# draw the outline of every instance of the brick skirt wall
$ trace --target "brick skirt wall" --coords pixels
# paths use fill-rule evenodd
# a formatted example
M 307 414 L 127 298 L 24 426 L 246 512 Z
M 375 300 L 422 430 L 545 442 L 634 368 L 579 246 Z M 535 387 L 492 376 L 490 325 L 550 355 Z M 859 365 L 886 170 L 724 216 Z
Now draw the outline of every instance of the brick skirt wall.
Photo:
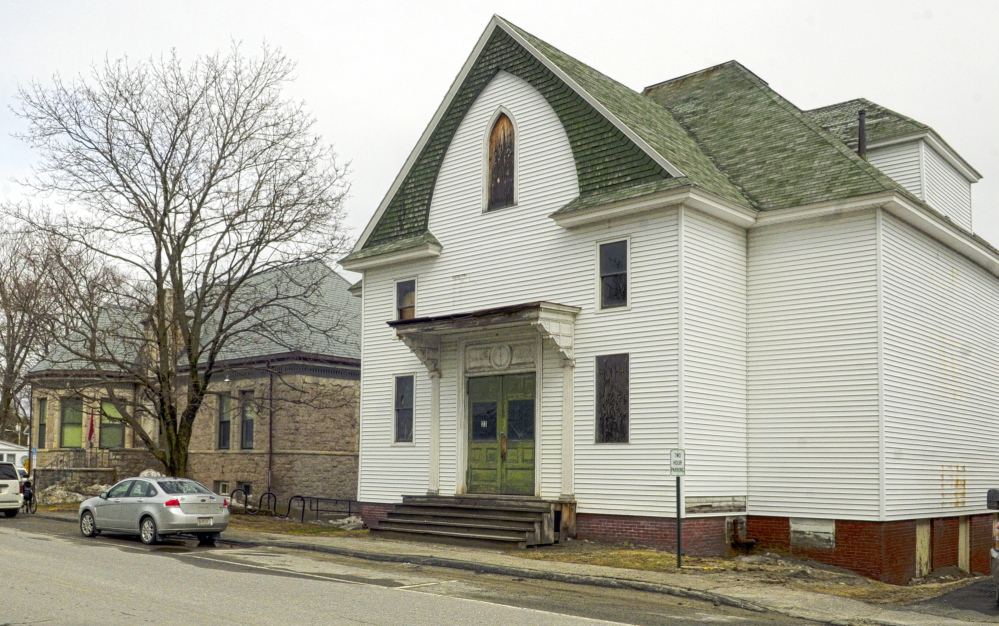
M 615 543 L 626 542 L 672 550 L 676 548 L 676 520 L 670 518 L 590 514 L 577 514 L 577 538 Z M 683 519 L 682 541 L 684 554 L 695 556 L 727 555 L 730 550 L 726 529 L 726 517 Z
M 789 518 L 748 516 L 746 537 L 757 540 L 757 551 L 771 551 L 809 559 L 845 568 L 874 579 L 894 584 L 906 584 L 915 576 L 916 558 L 916 520 L 875 522 L 836 520 L 835 548 L 823 548 L 792 546 L 790 542 L 790 523 Z M 931 526 L 931 567 L 934 569 L 958 564 L 959 521 L 957 517 L 933 519 Z M 978 515 L 970 517 L 970 534 L 971 568 L 974 573 L 989 573 L 989 549 L 991 545 L 991 515 Z
M 389 511 L 393 509 L 396 505 L 392 504 L 378 503 L 360 503 L 361 511 L 361 516 L 364 523 L 365 527 L 370 528 L 378 521 L 386 518 Z

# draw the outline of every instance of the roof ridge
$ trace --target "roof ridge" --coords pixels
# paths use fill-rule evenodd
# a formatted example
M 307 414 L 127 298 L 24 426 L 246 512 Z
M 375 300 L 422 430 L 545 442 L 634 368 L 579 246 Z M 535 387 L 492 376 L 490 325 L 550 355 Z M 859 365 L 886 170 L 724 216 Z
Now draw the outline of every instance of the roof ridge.
M 641 93 L 644 95 L 651 90 L 676 82 L 697 76 L 705 73 L 714 71 L 729 66 L 738 66 L 746 72 L 750 73 L 763 83 L 768 85 L 767 81 L 750 70 L 745 66 L 736 60 L 734 59 L 711 66 L 676 77 L 665 80 L 645 87 Z
M 901 188 L 897 184 L 864 159 L 851 150 L 848 146 L 829 132 L 794 104 L 782 96 L 748 69 L 736 62 L 734 66 L 741 70 L 757 88 L 779 106 L 790 112 L 807 127 L 833 147 L 845 158 L 856 166 L 878 184 L 887 190 Z M 892 185 L 886 185 L 884 179 L 891 181 Z

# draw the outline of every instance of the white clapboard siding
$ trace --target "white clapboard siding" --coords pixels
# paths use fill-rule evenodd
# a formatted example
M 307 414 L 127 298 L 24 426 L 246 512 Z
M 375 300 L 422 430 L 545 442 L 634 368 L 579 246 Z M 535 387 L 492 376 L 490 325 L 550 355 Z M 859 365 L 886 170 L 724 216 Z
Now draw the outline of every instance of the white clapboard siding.
M 549 216 L 579 194 L 570 144 L 554 112 L 541 95 L 519 78 L 500 72 L 483 90 L 458 127 L 438 174 L 428 227 L 441 242 L 444 250 L 436 260 L 365 271 L 365 358 L 362 370 L 362 460 L 359 498 L 366 501 L 397 502 L 401 495 L 426 490 L 427 438 L 419 430 L 416 445 L 409 449 L 391 445 L 391 376 L 398 369 L 422 367 L 384 323 L 392 317 L 393 280 L 418 274 L 417 315 L 430 316 L 543 300 L 582 308 L 575 325 L 574 407 L 575 491 L 580 513 L 670 514 L 673 507 L 666 451 L 677 444 L 677 323 L 678 317 L 677 210 L 634 220 L 570 231 L 555 225 Z M 628 444 L 595 444 L 595 356 L 623 352 L 631 354 L 631 436 Z M 518 205 L 483 214 L 482 197 L 485 140 L 493 115 L 502 105 L 516 126 Z M 542 420 L 540 431 L 541 494 L 550 498 L 561 494 L 561 366 L 546 343 L 542 376 Z M 631 238 L 631 307 L 597 311 L 597 242 Z M 454 381 L 456 368 L 444 356 L 441 386 L 441 493 L 454 492 L 462 470 L 456 433 L 463 390 Z M 429 380 L 422 376 L 418 389 L 417 426 L 427 422 Z
M 398 502 L 403 494 L 425 494 L 428 487 L 428 476 L 430 380 L 426 369 L 404 344 L 394 338 L 394 334 L 385 322 L 394 318 L 394 280 L 414 276 L 426 262 L 396 269 L 365 273 L 363 295 L 363 351 L 361 369 L 361 394 L 359 500 L 370 502 Z M 415 375 L 414 443 L 394 444 L 394 376 Z
M 683 441 L 686 451 L 687 475 L 685 479 L 685 498 L 736 497 L 745 500 L 747 493 L 747 470 L 746 347 L 747 343 L 746 238 L 745 230 L 691 210 L 685 210 L 683 214 L 683 405 Z
M 956 223 L 965 229 L 972 230 L 971 183 L 962 175 L 935 150 L 924 142 L 919 142 L 922 144 L 925 176 L 925 198 L 926 202 L 949 217 Z
M 762 228 L 749 232 L 749 513 L 760 515 L 875 520 L 879 518 L 879 429 L 877 229 L 873 210 L 844 216 Z
M 994 277 L 974 263 L 894 217 L 884 215 L 882 229 L 883 270 L 886 511 L 888 520 L 919 518 L 986 512 L 986 489 L 999 486 L 999 429 L 997 423 L 999 392 L 999 285 Z
M 913 140 L 913 141 L 875 148 L 868 151 L 868 161 L 918 198 L 925 200 L 921 161 L 921 140 Z

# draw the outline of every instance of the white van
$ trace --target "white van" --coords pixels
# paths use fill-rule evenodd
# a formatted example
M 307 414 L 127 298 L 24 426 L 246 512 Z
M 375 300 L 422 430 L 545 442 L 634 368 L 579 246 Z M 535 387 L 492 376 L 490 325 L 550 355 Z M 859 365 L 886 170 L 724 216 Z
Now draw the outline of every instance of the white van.
M 15 517 L 19 511 L 21 507 L 23 497 L 22 492 L 22 482 L 14 463 L 8 462 L 0 462 L 0 509 L 6 517 Z

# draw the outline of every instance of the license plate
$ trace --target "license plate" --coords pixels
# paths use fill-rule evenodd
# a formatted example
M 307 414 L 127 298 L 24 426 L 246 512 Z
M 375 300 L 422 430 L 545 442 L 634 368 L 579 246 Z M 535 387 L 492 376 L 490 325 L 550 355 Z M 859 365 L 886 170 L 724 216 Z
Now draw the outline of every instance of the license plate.
M 198 525 L 201 526 L 211 526 L 214 520 L 210 517 L 199 517 L 198 520 Z

